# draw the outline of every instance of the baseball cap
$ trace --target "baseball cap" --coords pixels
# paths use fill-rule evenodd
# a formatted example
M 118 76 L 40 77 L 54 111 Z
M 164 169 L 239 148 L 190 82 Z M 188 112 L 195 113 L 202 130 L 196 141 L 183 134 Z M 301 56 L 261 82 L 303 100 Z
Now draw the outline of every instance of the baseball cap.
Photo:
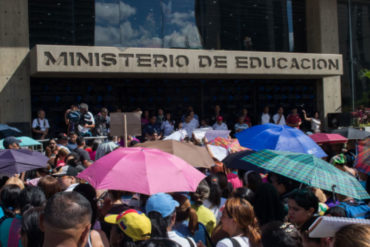
M 154 211 L 160 213 L 162 216 L 164 218 L 172 214 L 179 205 L 177 201 L 173 199 L 171 195 L 164 193 L 158 193 L 149 197 L 147 201 L 145 209 L 147 214 L 150 212 Z
M 9 136 L 5 138 L 4 137 L 3 145 L 5 149 L 8 149 L 10 145 L 14 144 L 15 143 L 19 144 L 20 142 L 21 144 L 21 140 L 19 140 L 15 137 L 13 136 Z
M 218 116 L 217 119 L 217 121 L 223 121 L 223 117 L 222 116 Z
M 117 224 L 120 229 L 129 237 L 134 241 L 146 240 L 150 238 L 152 227 L 150 219 L 142 212 L 134 209 L 130 209 L 118 214 L 114 214 L 108 215 L 104 218 L 105 222 L 112 224 Z
M 59 133 L 58 136 L 58 138 L 56 139 L 61 140 L 68 140 L 68 138 L 67 134 L 63 133 Z
M 66 165 L 62 167 L 57 172 L 52 174 L 52 175 L 57 177 L 66 176 L 77 176 L 78 174 L 78 170 L 74 167 L 67 165 Z

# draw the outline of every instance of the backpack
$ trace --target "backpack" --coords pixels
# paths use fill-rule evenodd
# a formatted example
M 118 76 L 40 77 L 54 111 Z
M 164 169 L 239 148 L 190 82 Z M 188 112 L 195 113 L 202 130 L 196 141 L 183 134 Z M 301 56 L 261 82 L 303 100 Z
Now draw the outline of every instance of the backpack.
M 346 214 L 346 216 L 350 218 L 369 219 L 370 217 L 370 208 L 366 203 L 361 201 L 358 201 L 353 203 L 347 202 L 341 202 L 338 206 L 343 208 L 345 210 Z
M 71 122 L 75 124 L 78 123 L 79 123 L 81 115 L 79 111 L 70 111 L 67 116 L 67 117 Z

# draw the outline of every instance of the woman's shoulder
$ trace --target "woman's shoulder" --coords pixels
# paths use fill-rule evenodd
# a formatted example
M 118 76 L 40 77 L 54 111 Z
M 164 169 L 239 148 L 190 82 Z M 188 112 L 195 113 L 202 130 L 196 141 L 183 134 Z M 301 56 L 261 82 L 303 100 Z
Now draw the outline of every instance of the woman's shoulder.
M 237 245 L 238 243 L 240 247 L 249 247 L 249 240 L 247 237 L 241 236 L 236 236 L 238 237 L 226 238 L 223 239 L 217 243 L 216 247 L 238 247 L 238 245 Z

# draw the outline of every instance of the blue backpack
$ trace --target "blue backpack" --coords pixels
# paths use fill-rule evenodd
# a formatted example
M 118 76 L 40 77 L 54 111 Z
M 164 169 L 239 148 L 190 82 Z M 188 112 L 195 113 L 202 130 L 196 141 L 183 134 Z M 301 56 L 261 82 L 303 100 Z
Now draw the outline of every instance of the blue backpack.
M 358 201 L 353 203 L 347 202 L 341 202 L 338 206 L 343 208 L 345 210 L 346 214 L 347 217 L 352 218 L 366 219 L 370 219 L 370 208 L 366 203 L 361 201 Z

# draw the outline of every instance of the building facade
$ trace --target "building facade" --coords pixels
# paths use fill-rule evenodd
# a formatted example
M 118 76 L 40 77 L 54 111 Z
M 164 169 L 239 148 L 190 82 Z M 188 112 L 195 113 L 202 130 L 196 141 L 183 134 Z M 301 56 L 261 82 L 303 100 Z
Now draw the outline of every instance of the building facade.
M 40 0 L 0 0 L 0 123 L 22 123 L 26 127 L 39 108 L 45 109 L 54 126 L 63 126 L 63 112 L 72 104 L 87 102 L 97 110 L 103 106 L 123 108 L 126 112 L 138 108 L 152 110 L 161 107 L 176 113 L 190 104 L 204 119 L 214 104 L 220 104 L 225 112 L 235 113 L 242 108 L 248 108 L 256 120 L 265 104 L 274 109 L 281 105 L 288 109 L 294 106 L 304 107 L 310 112 L 318 110 L 325 119 L 328 113 L 339 112 L 345 108 L 342 102 L 351 107 L 352 88 L 356 88 L 355 95 L 359 100 L 369 89 L 368 80 L 357 76 L 370 62 L 366 40 L 369 24 L 368 11 L 370 4 L 366 1 L 316 0 L 237 0 L 233 1 L 219 0 L 62 0 L 44 1 Z M 352 50 L 348 50 L 350 38 Z M 352 23 L 350 31 L 348 23 Z M 353 18 L 348 18 L 350 12 Z M 348 13 L 348 6 L 352 7 Z

